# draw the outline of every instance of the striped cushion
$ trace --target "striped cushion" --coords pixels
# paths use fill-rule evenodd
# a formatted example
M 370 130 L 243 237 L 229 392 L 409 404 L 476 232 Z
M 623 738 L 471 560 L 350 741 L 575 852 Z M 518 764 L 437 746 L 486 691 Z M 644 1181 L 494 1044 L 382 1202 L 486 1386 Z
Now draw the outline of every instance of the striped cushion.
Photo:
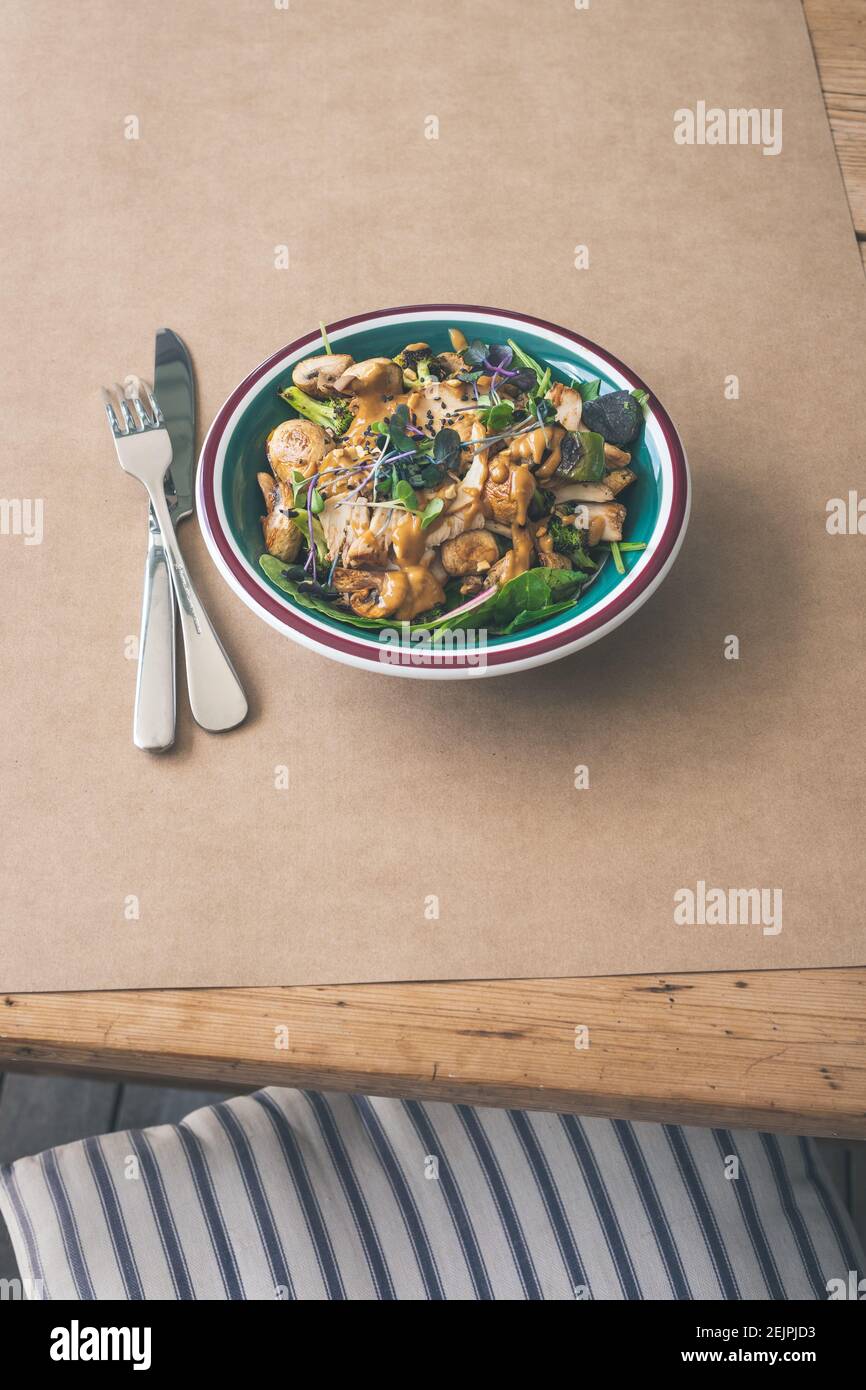
M 845 1211 L 839 1210 L 810 1141 L 755 1134 L 271 1089 L 197 1110 L 181 1123 L 73 1143 L 12 1164 L 0 1173 L 0 1206 L 8 1224 L 21 1271 L 36 1296 L 53 1299 L 616 1299 L 827 1298 L 827 1282 L 865 1266 Z

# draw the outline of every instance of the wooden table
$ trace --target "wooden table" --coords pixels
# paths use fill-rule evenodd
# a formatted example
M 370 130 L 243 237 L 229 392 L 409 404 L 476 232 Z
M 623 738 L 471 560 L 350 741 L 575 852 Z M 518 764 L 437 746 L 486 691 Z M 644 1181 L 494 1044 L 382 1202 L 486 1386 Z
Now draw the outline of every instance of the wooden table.
M 226 1086 L 237 1091 L 267 1084 L 340 1089 L 658 1120 L 741 1126 L 853 1138 L 866 1138 L 866 968 L 826 970 L 407 985 L 96 993 L 7 996 L 0 1007 L 0 1070 L 64 1071 Z M 858 237 L 866 260 L 866 6 L 862 0 L 806 0 L 805 5 Z M 578 1047 L 580 1028 L 587 1028 L 589 1047 Z

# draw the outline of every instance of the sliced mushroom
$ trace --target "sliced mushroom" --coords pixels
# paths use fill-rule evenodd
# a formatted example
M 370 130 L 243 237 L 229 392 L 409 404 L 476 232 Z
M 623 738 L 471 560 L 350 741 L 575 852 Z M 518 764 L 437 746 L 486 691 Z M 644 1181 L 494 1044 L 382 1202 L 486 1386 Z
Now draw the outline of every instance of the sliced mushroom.
M 293 383 L 308 394 L 318 398 L 326 398 L 335 393 L 335 382 L 351 368 L 354 359 L 349 354 L 323 354 L 305 359 L 294 366 L 292 377 Z
M 292 507 L 292 489 L 269 473 L 261 472 L 256 476 L 265 501 L 267 516 L 261 519 L 265 544 L 268 553 L 287 563 L 293 562 L 300 551 L 303 539 L 302 532 L 287 513 Z
M 506 579 L 511 567 L 510 562 L 510 552 L 506 552 L 489 571 L 486 577 L 489 584 L 499 587 Z
M 570 558 L 551 549 L 539 548 L 538 555 L 541 566 L 547 568 L 565 570 L 571 570 L 573 566 Z
M 603 483 L 571 483 L 555 489 L 556 503 L 578 501 L 582 501 L 603 503 L 613 501 L 616 494 L 608 480 Z
M 605 481 L 608 489 L 610 489 L 614 497 L 635 480 L 637 475 L 631 470 L 627 468 L 617 470 L 613 470 L 607 473 Z
M 608 542 L 622 540 L 622 529 L 626 514 L 626 507 L 615 502 L 606 504 L 582 503 L 577 509 L 574 524 L 589 531 L 590 544 L 597 544 L 599 540 Z
M 495 538 L 489 531 L 478 529 L 467 531 L 443 543 L 440 550 L 440 557 L 443 567 L 450 576 L 460 577 L 487 572 L 499 559 L 499 549 Z
M 326 435 L 319 424 L 300 418 L 283 421 L 271 434 L 267 443 L 267 458 L 276 476 L 284 482 L 291 482 L 293 471 L 300 471 L 310 476 L 324 457 L 326 446 Z
M 445 368 L 448 378 L 455 379 L 460 371 L 466 371 L 466 364 L 461 355 L 455 352 L 441 352 L 437 358 L 438 362 Z
M 556 419 L 569 432 L 573 432 L 579 429 L 583 410 L 583 402 L 580 393 L 577 389 L 565 386 L 561 383 L 554 383 L 548 391 L 546 397 L 556 408 Z
M 631 454 L 623 450 L 612 444 L 605 442 L 604 447 L 604 456 L 606 469 L 619 469 L 628 465 L 631 461 Z
M 334 383 L 334 389 L 337 393 L 354 395 L 374 392 L 384 396 L 401 394 L 403 387 L 403 375 L 400 366 L 389 358 L 379 357 L 352 364 Z

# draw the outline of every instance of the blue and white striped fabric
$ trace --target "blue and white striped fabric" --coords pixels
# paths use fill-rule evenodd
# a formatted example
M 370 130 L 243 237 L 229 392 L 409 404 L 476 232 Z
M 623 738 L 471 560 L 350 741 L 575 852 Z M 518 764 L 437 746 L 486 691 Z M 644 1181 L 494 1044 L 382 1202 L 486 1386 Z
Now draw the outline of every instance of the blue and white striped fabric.
M 825 1299 L 830 1281 L 864 1269 L 864 1254 L 809 1141 L 759 1134 L 271 1089 L 197 1110 L 180 1124 L 86 1140 L 17 1161 L 0 1172 L 0 1207 L 9 1227 L 26 1290 L 45 1299 L 523 1300 L 528 1299 Z

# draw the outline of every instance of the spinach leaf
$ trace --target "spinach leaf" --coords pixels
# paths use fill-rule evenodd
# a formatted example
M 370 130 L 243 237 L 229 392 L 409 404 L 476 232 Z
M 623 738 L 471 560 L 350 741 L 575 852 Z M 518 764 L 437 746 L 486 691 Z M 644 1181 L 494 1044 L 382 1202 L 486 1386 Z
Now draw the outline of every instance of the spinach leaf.
M 341 623 L 369 630 L 399 627 L 400 623 L 392 616 L 380 619 L 361 616 L 335 603 L 336 591 L 333 598 L 323 591 L 324 586 L 319 585 L 314 588 L 308 579 L 303 578 L 302 566 L 289 565 L 268 554 L 261 554 L 259 561 L 260 567 L 269 580 L 295 600 L 300 606 L 323 614 Z M 432 615 L 426 621 L 410 623 L 410 631 L 428 630 L 437 624 L 436 610 L 431 610 Z
M 552 604 L 541 613 L 536 610 L 523 609 L 508 625 L 499 635 L 506 636 L 510 635 L 523 627 L 542 621 L 546 621 L 551 617 L 572 608 L 577 599 L 578 594 L 562 602 Z M 584 580 L 590 576 L 583 576 Z
M 534 568 L 508 581 L 494 594 L 483 603 L 446 624 L 454 629 L 483 628 L 494 633 L 503 633 L 517 620 L 524 624 L 544 618 L 556 605 L 556 612 L 569 607 L 587 577 L 579 571 L 542 568 Z
M 296 571 L 298 567 L 287 567 L 286 563 L 268 554 L 263 554 L 259 561 L 260 567 L 269 580 L 295 600 L 301 606 L 324 614 L 332 618 L 361 628 L 376 629 L 393 624 L 393 620 L 367 618 L 354 614 L 350 609 L 336 608 L 333 600 L 312 589 L 307 581 L 300 581 L 292 577 L 292 571 Z
M 600 379 L 592 379 L 584 382 L 575 382 L 584 403 L 594 400 L 599 396 L 602 384 Z

